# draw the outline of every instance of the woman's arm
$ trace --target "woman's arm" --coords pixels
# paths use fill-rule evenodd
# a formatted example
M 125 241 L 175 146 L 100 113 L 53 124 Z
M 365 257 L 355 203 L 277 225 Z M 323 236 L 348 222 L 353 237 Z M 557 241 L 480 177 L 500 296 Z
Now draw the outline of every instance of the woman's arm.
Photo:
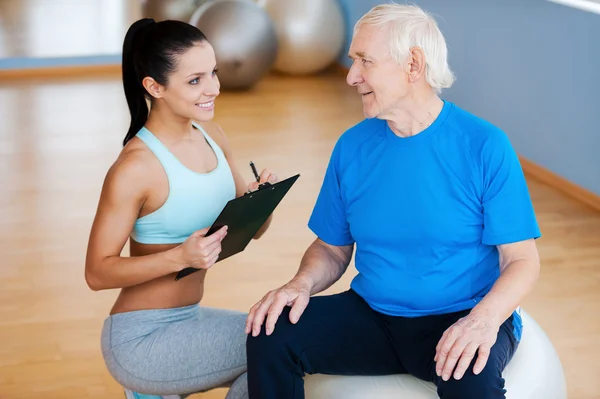
M 107 174 L 103 185 L 96 214 L 92 226 L 88 244 L 85 268 L 85 276 L 88 286 L 93 290 L 120 288 L 136 285 L 181 270 L 183 266 L 179 248 L 160 253 L 137 257 L 120 257 L 121 253 L 146 197 L 145 179 L 147 168 L 142 150 L 133 150 L 123 155 L 112 165 Z
M 278 181 L 277 176 L 266 169 L 260 173 L 260 181 L 258 182 L 254 181 L 249 184 L 247 184 L 236 165 L 229 142 L 222 128 L 218 124 L 214 123 L 211 126 L 210 131 L 216 133 L 211 135 L 222 150 L 230 166 L 236 186 L 236 197 L 243 196 L 246 192 L 258 189 L 259 184 L 267 182 L 272 184 Z M 272 220 L 272 214 L 269 217 L 254 236 L 254 239 L 259 239 L 266 231 L 269 227 Z

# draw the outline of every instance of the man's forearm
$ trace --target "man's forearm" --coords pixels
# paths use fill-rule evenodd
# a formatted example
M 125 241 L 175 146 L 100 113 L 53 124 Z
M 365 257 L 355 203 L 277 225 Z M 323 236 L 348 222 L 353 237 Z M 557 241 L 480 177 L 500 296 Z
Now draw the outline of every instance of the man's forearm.
M 528 259 L 518 259 L 507 265 L 502 271 L 500 276 L 488 294 L 474 308 L 471 313 L 482 313 L 490 316 L 500 325 L 510 316 L 533 287 L 538 278 L 540 268 L 539 261 Z
M 319 240 L 315 240 L 309 247 L 303 256 L 299 270 L 294 279 L 307 282 L 311 288 L 310 294 L 313 295 L 325 290 L 335 283 L 345 272 L 351 259 L 353 246 L 337 247 L 334 250 Z

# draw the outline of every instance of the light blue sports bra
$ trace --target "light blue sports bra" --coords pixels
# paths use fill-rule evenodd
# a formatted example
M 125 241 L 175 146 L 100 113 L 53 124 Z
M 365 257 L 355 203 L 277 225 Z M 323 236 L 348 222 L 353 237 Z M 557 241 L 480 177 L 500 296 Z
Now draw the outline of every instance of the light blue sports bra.
M 169 186 L 169 194 L 165 203 L 156 211 L 137 219 L 130 235 L 132 239 L 140 243 L 149 244 L 171 244 L 184 242 L 193 232 L 206 227 L 210 227 L 228 201 L 235 198 L 236 193 L 235 184 L 231 170 L 223 152 L 220 148 L 200 126 L 194 125 L 200 130 L 216 155 L 218 161 L 217 166 L 213 171 L 203 174 L 192 171 L 182 164 L 157 137 L 144 127 L 137 133 L 136 137 L 140 138 L 156 156 L 162 165 L 167 175 Z

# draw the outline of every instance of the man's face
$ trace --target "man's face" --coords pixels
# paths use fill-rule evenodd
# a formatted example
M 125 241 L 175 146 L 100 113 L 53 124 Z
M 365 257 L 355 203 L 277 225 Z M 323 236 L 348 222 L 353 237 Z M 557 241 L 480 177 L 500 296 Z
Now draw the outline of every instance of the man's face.
M 356 87 L 362 99 L 364 117 L 386 119 L 408 94 L 409 86 L 406 72 L 402 65 L 392 59 L 389 49 L 389 29 L 374 28 L 370 26 L 361 26 L 353 38 L 348 56 L 354 61 L 347 76 L 347 84 Z

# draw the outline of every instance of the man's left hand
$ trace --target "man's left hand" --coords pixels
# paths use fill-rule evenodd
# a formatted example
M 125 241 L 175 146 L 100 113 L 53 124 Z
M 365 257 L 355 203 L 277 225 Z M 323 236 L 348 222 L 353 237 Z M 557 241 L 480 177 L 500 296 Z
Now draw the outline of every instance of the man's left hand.
M 472 311 L 470 314 L 460 319 L 445 331 L 436 348 L 436 354 L 434 360 L 436 363 L 436 373 L 445 381 L 449 380 L 450 376 L 454 373 L 454 378 L 458 380 L 462 377 L 470 365 L 473 358 L 477 353 L 477 360 L 473 368 L 474 374 L 479 374 L 483 369 L 489 357 L 491 349 L 496 341 L 500 325 L 495 318 L 483 313 L 476 313 Z

